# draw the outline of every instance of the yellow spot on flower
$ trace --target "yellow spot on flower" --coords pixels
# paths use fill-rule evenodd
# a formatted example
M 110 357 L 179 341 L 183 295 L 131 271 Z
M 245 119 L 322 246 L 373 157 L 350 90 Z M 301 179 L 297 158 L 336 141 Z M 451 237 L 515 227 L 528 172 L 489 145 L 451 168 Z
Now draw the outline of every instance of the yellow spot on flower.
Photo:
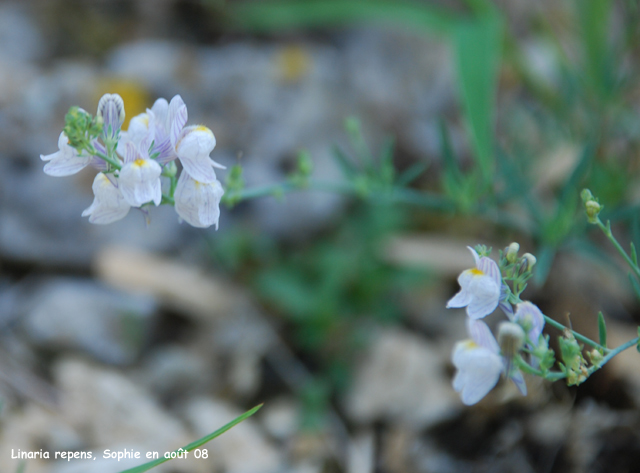
M 482 271 L 476 268 L 470 270 L 471 274 L 478 276 L 479 276 L 486 274 Z
M 140 158 L 139 158 L 135 160 L 133 164 L 139 167 L 141 167 L 145 165 L 145 160 Z

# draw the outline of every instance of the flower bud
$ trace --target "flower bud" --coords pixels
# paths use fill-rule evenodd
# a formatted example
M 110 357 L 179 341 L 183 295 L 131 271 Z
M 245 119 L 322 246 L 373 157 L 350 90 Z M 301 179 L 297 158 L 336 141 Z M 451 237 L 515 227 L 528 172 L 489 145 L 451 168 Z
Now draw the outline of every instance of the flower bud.
M 593 200 L 593 195 L 590 190 L 585 188 L 581 192 L 581 198 L 583 202 L 584 203 L 589 202 L 587 201 Z
M 597 223 L 597 218 L 602 208 L 600 204 L 594 200 L 590 200 L 585 203 L 585 209 L 589 223 Z
M 515 263 L 517 260 L 519 248 L 519 244 L 517 242 L 513 242 L 508 246 L 506 254 L 506 258 L 509 263 Z
M 526 263 L 526 267 L 527 271 L 531 271 L 537 262 L 537 260 L 535 256 L 530 253 L 526 253 L 522 256 L 522 260 L 527 262 Z
M 503 356 L 510 358 L 514 357 L 520 350 L 523 347 L 525 338 L 525 333 L 521 326 L 512 322 L 504 322 L 500 324 L 498 331 L 498 341 Z
M 101 118 L 104 122 L 104 132 L 108 135 L 107 138 L 113 138 L 117 136 L 124 121 L 125 115 L 124 103 L 121 97 L 117 94 L 105 94 L 100 99 L 97 110 L 97 117 Z

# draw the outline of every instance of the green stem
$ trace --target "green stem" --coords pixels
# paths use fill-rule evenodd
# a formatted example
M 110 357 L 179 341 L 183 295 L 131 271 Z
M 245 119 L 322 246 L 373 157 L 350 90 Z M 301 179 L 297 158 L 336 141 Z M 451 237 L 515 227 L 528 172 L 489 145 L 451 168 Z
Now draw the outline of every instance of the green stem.
M 612 243 L 619 253 L 625 260 L 629 266 L 638 277 L 640 277 L 640 269 L 633 261 L 619 243 L 613 235 L 611 231 L 609 221 L 606 226 L 602 222 L 598 216 L 595 223 L 603 232 Z
M 598 365 L 598 369 L 603 366 L 614 357 L 623 351 L 635 345 L 637 345 L 640 340 L 640 338 L 637 337 L 611 350 L 607 354 Z
M 93 150 L 92 154 L 93 154 L 111 165 L 117 170 L 121 170 L 121 166 L 119 162 L 118 163 L 115 159 L 108 157 L 108 156 L 101 153 L 96 150 Z
M 547 324 L 552 326 L 557 329 L 563 331 L 567 330 L 571 332 L 576 339 L 581 341 L 586 344 L 590 345 L 594 347 L 602 350 L 606 353 L 610 353 L 610 349 L 609 349 L 571 329 L 556 321 L 548 316 L 543 315 Z
M 543 372 L 533 367 L 526 362 L 519 356 L 515 358 L 518 368 L 527 373 L 538 376 L 551 381 L 555 381 L 566 377 L 566 373 L 555 371 Z

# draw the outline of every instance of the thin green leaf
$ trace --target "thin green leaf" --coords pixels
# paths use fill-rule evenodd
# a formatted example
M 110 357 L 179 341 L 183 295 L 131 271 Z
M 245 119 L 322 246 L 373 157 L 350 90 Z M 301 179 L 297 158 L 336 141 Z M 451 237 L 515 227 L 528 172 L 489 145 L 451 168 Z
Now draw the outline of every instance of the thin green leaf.
M 396 185 L 399 187 L 405 187 L 412 183 L 416 179 L 422 174 L 424 173 L 429 166 L 427 162 L 423 161 L 420 161 L 415 163 L 411 166 L 401 173 L 396 181 Z
M 637 259 L 637 255 L 636 248 L 633 242 L 631 242 L 630 245 L 630 255 L 631 259 L 637 267 L 638 264 Z
M 485 183 L 491 182 L 494 168 L 494 106 L 497 82 L 497 74 L 500 60 L 503 23 L 501 16 L 495 11 L 490 11 L 473 20 L 460 22 L 455 29 L 453 37 L 462 101 L 476 159 Z
M 460 182 L 463 176 L 461 171 L 452 146 L 448 128 L 443 119 L 439 119 L 440 145 L 440 149 L 442 156 L 445 173 L 456 182 Z
M 611 91 L 613 81 L 611 73 L 613 69 L 611 63 L 612 53 L 609 41 L 609 21 L 613 5 L 611 0 L 578 0 L 577 4 L 585 55 L 587 77 L 589 84 L 600 97 L 605 99 Z
M 537 255 L 537 261 L 533 278 L 534 282 L 539 286 L 543 285 L 547 278 L 553 262 L 555 255 L 556 251 L 553 247 L 547 246 L 542 246 L 540 250 Z
M 331 154 L 334 159 L 340 168 L 344 177 L 346 178 L 350 178 L 356 175 L 359 172 L 350 159 L 342 150 L 338 145 L 334 145 Z
M 396 170 L 393 161 L 395 141 L 392 137 L 387 137 L 383 143 L 379 161 L 379 170 L 381 181 L 388 184 L 392 184 L 395 179 Z
M 316 0 L 294 1 L 250 1 L 229 3 L 228 10 L 231 27 L 266 32 L 275 31 L 280 32 L 284 29 L 295 29 L 344 25 L 355 22 L 375 22 L 396 25 L 404 30 L 411 29 L 422 33 L 426 31 L 442 34 L 451 31 L 456 21 L 455 16 L 443 9 L 430 5 L 414 1 L 400 0 Z
M 608 346 L 607 345 L 607 333 L 605 321 L 602 312 L 599 312 L 598 317 L 599 339 L 599 343 L 604 347 Z
M 628 277 L 634 290 L 636 296 L 640 301 L 640 284 L 636 278 L 635 278 L 631 272 L 628 272 Z
M 261 404 L 246 412 L 227 424 L 214 432 L 179 449 L 175 450 L 176 453 L 180 451 L 185 451 L 189 452 L 203 445 L 217 437 L 257 412 L 262 406 Z M 143 473 L 171 459 L 163 457 L 133 468 L 121 471 L 120 473 Z

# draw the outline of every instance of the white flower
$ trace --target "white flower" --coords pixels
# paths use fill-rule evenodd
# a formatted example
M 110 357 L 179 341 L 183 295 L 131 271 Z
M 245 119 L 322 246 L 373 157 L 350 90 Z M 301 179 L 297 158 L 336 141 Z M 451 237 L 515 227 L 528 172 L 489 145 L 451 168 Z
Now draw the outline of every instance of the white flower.
M 186 170 L 182 171 L 174 195 L 176 212 L 185 221 L 194 227 L 205 228 L 215 225 L 217 230 L 220 213 L 219 204 L 224 192 L 221 185 L 217 180 L 207 183 L 200 182 L 192 178 Z
M 503 371 L 509 379 L 511 379 L 522 394 L 526 395 L 526 385 L 521 372 L 510 360 L 500 355 L 500 347 L 485 322 L 468 319 L 467 326 L 471 339 L 459 342 L 455 345 L 452 357 L 453 363 L 457 370 L 453 383 L 454 390 L 461 393 L 461 398 L 464 404 L 472 405 L 480 401 L 497 383 Z
M 516 306 L 516 311 L 513 320 L 524 328 L 527 332 L 527 336 L 530 342 L 536 346 L 545 324 L 544 316 L 538 307 L 534 304 L 528 301 L 524 301 Z
M 103 173 L 98 173 L 95 178 L 92 187 L 95 197 L 91 206 L 82 213 L 83 217 L 89 216 L 89 222 L 96 224 L 107 224 L 112 223 L 125 217 L 130 209 L 130 205 L 125 201 L 124 197 L 117 186 L 117 182 L 114 178 Z
M 464 404 L 471 405 L 480 401 L 497 383 L 504 368 L 503 360 L 499 353 L 499 347 L 488 326 L 482 321 L 468 320 L 468 329 L 471 339 L 458 342 L 455 346 L 452 359 L 454 365 L 458 371 L 453 380 L 454 391 L 461 392 L 461 398 Z
M 48 155 L 40 155 L 40 159 L 47 162 L 44 167 L 44 172 L 49 175 L 58 177 L 71 175 L 75 174 L 90 164 L 93 160 L 93 156 L 80 155 L 77 150 L 69 145 L 69 141 L 66 135 L 62 132 L 59 137 L 58 143 L 59 151 Z
M 179 137 L 174 144 L 176 153 L 184 168 L 194 180 L 204 183 L 211 183 L 217 180 L 213 167 L 223 168 L 225 168 L 212 160 L 209 156 L 216 144 L 216 140 L 214 135 L 210 129 L 204 126 L 190 126 L 183 129 Z
M 160 204 L 162 197 L 161 183 L 160 176 L 162 172 L 161 166 L 154 160 L 149 158 L 148 154 L 149 140 L 149 136 L 141 141 L 138 148 L 131 142 L 126 143 L 124 161 L 124 165 L 119 173 L 119 183 L 120 189 L 124 197 L 128 204 L 135 207 L 139 207 L 146 203 L 153 201 L 156 206 Z
M 492 313 L 500 303 L 502 282 L 500 271 L 495 261 L 487 257 L 480 257 L 473 248 L 467 247 L 472 253 L 476 264 L 476 268 L 465 270 L 458 278 L 461 289 L 453 298 L 448 301 L 447 308 L 455 308 L 466 307 L 467 314 L 473 319 L 477 319 L 482 318 Z

